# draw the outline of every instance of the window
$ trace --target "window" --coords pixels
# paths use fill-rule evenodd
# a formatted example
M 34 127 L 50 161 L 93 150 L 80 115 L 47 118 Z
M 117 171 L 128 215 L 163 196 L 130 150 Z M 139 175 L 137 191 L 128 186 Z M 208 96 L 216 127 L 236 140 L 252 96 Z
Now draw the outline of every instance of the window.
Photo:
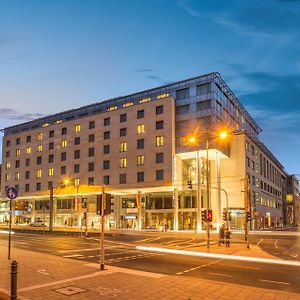
M 198 96 L 207 94 L 211 92 L 211 87 L 210 83 L 205 83 L 207 84 L 202 84 L 197 86 L 196 89 L 196 95 Z
M 157 170 L 156 173 L 156 180 L 162 180 L 164 179 L 163 176 L 164 178 L 163 174 L 164 176 L 163 170 Z
M 79 145 L 80 143 L 80 137 L 75 137 L 74 141 L 74 145 Z
M 80 150 L 75 150 L 74 153 L 74 159 L 79 159 L 80 157 Z
M 31 142 L 31 136 L 27 136 L 26 138 L 26 142 L 29 143 Z
M 10 151 L 6 151 L 6 158 L 9 158 L 10 156 Z
M 110 139 L 110 131 L 105 131 L 104 134 L 104 139 Z
M 190 105 L 188 104 L 186 105 L 184 105 L 176 107 L 176 115 L 180 115 L 189 113 L 190 109 Z
M 253 145 L 251 145 L 251 154 L 254 155 L 255 155 L 255 149 Z
M 25 166 L 28 167 L 30 166 L 30 158 L 27 158 L 25 162 Z
M 77 187 L 80 185 L 80 179 L 79 178 L 75 178 L 74 181 L 74 186 Z
M 89 129 L 91 129 L 95 128 L 95 121 L 90 121 L 89 124 Z
M 53 150 L 54 148 L 54 144 L 55 143 L 51 142 L 49 144 L 49 148 L 48 146 L 49 150 Z
M 106 170 L 110 169 L 110 161 L 108 160 L 104 160 L 103 163 L 103 169 Z
M 126 175 L 124 172 L 123 174 L 119 174 L 119 184 L 125 184 L 126 182 Z
M 211 108 L 211 100 L 206 100 L 204 101 L 197 102 L 197 111 L 207 111 L 208 114 Z
M 94 170 L 94 162 L 89 162 L 88 165 L 88 170 L 89 172 L 93 172 Z
M 9 147 L 10 145 L 10 140 L 7 140 L 6 142 L 6 146 Z
M 15 163 L 15 168 L 19 168 L 20 166 L 20 160 L 16 160 Z
M 26 171 L 25 174 L 25 179 L 30 179 L 30 171 Z
M 20 178 L 20 174 L 21 173 L 17 172 L 15 174 L 15 180 L 19 180 Z
M 61 155 L 61 161 L 66 161 L 67 157 L 67 153 L 66 152 L 62 152 Z
M 53 186 L 53 182 L 51 181 L 49 181 L 48 184 L 48 190 L 50 190 Z
M 109 177 L 110 176 L 106 175 L 104 176 L 103 177 L 103 182 L 105 185 L 109 185 Z
M 127 129 L 125 128 L 121 128 L 120 131 L 120 137 L 126 136 L 127 134 Z
M 126 122 L 127 120 L 127 114 L 121 114 L 120 117 L 120 122 Z
M 144 139 L 138 139 L 137 142 L 137 149 L 144 149 Z
M 62 140 L 61 141 L 61 147 L 63 148 L 67 147 L 67 141 L 68 140 L 64 139 Z
M 42 152 L 43 147 L 42 146 L 40 143 L 37 147 L 37 152 Z
M 26 154 L 30 154 L 31 152 L 31 147 L 26 147 Z
M 53 163 L 54 161 L 54 155 L 52 154 L 51 153 L 48 157 L 48 163 Z
M 75 131 L 76 133 L 80 132 L 81 129 L 81 125 L 80 124 L 76 124 L 75 127 Z
M 164 121 L 157 121 L 156 124 L 156 130 L 163 129 L 164 127 Z
M 126 168 L 127 166 L 127 158 L 121 158 L 120 161 L 120 168 Z
M 41 165 L 42 163 L 42 158 L 43 157 L 39 156 L 38 155 L 36 163 L 37 165 Z
M 103 148 L 103 153 L 105 154 L 109 154 L 110 152 L 110 145 L 104 145 Z
M 156 139 L 156 145 L 157 147 L 165 145 L 164 144 L 164 136 L 157 136 Z
M 144 172 L 138 172 L 137 175 L 137 182 L 144 182 Z
M 90 134 L 88 138 L 88 142 L 94 142 L 95 138 L 95 135 L 94 134 Z
M 21 150 L 20 149 L 16 149 L 16 156 L 20 156 L 21 152 Z
M 75 164 L 74 167 L 74 173 L 79 173 L 80 171 L 80 165 L 79 164 Z
M 189 88 L 183 88 L 185 89 L 176 90 L 176 100 L 178 100 L 185 99 L 190 97 Z
M 106 126 L 110 125 L 110 118 L 108 117 L 109 118 L 104 118 L 104 126 Z
M 54 136 L 54 130 L 50 130 L 52 131 L 49 131 L 49 138 L 53 138 Z
M 156 163 L 163 163 L 164 161 L 164 153 L 156 153 Z
M 137 164 L 138 166 L 143 165 L 144 165 L 144 155 L 139 155 L 141 156 L 137 156 Z
M 42 133 L 38 133 L 37 138 L 40 142 L 43 138 L 43 134 Z
M 144 133 L 145 131 L 144 124 L 141 124 L 137 126 L 137 132 L 140 133 Z
M 90 147 L 92 148 L 88 148 L 88 156 L 90 157 L 94 157 L 94 147 Z
M 6 170 L 9 170 L 10 168 L 10 162 L 6 162 L 5 167 Z
M 65 175 L 66 173 L 66 166 L 61 166 L 61 175 Z
M 37 183 L 36 184 L 36 190 L 39 191 L 41 190 L 41 183 L 39 182 Z
M 26 183 L 28 184 L 25 184 L 25 192 L 29 192 L 30 190 L 30 184 Z
M 42 174 L 42 170 L 40 169 L 38 169 L 36 173 L 36 176 L 37 178 L 41 178 Z
M 156 115 L 161 114 L 163 114 L 163 105 L 158 105 L 160 106 L 156 106 Z
M 5 181 L 9 181 L 10 179 L 10 174 L 6 174 L 5 177 Z
M 127 142 L 121 142 L 120 145 L 120 152 L 126 152 L 127 150 Z
M 61 134 L 64 135 L 68 134 L 67 133 L 67 128 L 62 128 Z
M 144 114 L 144 110 L 138 110 L 137 113 L 137 119 L 139 119 L 144 118 L 145 112 Z
M 54 174 L 54 169 L 52 168 L 48 168 L 48 176 L 53 176 Z
M 94 177 L 88 177 L 88 185 L 94 185 Z

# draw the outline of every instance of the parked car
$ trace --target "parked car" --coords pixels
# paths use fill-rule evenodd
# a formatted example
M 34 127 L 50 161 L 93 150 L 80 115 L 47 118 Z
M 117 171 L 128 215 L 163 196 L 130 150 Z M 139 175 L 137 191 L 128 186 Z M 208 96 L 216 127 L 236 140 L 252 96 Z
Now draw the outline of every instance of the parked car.
M 44 221 L 40 220 L 37 220 L 35 221 L 31 223 L 30 222 L 30 226 L 35 227 L 46 227 L 46 225 Z

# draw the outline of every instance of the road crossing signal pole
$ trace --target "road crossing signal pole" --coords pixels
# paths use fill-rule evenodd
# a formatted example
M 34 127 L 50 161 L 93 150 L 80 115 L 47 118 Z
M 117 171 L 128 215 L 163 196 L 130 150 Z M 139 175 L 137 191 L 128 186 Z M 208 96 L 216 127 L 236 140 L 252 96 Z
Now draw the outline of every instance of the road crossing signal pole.
M 245 239 L 247 242 L 247 248 L 251 247 L 250 246 L 249 238 L 248 225 L 249 206 L 248 204 L 249 200 L 249 188 L 248 184 L 249 184 L 248 180 L 248 176 L 245 176 L 243 180 L 244 182 L 244 202 L 245 220 Z
M 105 206 L 106 200 L 105 191 L 105 187 L 103 184 L 102 189 L 102 197 L 100 205 L 101 205 L 101 212 L 100 216 L 101 222 L 101 229 L 100 248 L 100 270 L 104 270 L 105 268 L 104 255 L 105 257 L 104 240 L 104 230 L 105 212 Z

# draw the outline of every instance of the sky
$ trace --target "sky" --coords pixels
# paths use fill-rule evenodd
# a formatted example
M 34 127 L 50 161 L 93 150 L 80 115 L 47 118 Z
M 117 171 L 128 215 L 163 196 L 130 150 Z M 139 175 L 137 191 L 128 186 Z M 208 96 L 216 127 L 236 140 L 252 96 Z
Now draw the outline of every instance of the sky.
M 274 154 L 290 174 L 300 174 L 299 136 L 300 120 L 300 1 L 294 0 L 205 0 L 44 0 L 0 0 L 0 129 L 43 116 L 83 106 L 88 104 L 215 71 L 219 72 L 229 86 L 263 130 L 260 138 Z

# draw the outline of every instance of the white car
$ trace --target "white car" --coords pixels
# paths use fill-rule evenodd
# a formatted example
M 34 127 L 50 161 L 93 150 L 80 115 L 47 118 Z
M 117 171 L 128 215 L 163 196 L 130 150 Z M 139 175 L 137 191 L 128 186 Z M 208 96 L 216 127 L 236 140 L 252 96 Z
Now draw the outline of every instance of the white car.
M 42 220 L 38 220 L 36 221 L 35 221 L 31 223 L 30 222 L 30 226 L 35 227 L 46 227 L 45 221 L 44 223 Z

